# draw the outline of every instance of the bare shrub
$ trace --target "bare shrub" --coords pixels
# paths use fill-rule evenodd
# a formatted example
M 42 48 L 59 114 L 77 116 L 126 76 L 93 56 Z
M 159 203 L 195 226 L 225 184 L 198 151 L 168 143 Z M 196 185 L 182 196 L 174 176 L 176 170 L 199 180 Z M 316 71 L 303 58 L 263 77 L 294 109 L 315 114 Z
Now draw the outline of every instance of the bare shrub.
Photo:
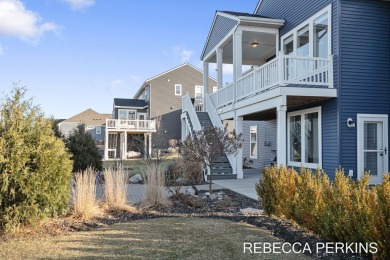
M 115 170 L 110 168 L 105 170 L 104 177 L 105 175 L 104 195 L 104 201 L 108 208 L 113 210 L 118 209 L 126 209 L 126 201 L 128 185 L 128 174 L 120 164 Z
M 231 207 L 233 203 L 231 198 L 227 196 L 226 196 L 221 200 L 219 200 L 215 203 L 217 208 L 220 209 L 225 209 Z
M 146 171 L 144 175 L 146 190 L 146 197 L 142 205 L 144 207 L 148 208 L 167 207 L 171 205 L 170 201 L 167 197 L 164 192 L 165 184 L 165 179 L 164 172 L 161 166 L 156 164 L 146 164 Z
M 201 198 L 192 196 L 191 195 L 187 195 L 186 197 L 185 195 L 185 201 L 189 207 L 196 208 L 202 208 L 204 206 L 204 202 Z
M 83 219 L 88 219 L 96 215 L 98 211 L 96 201 L 96 176 L 94 170 L 89 166 L 86 170 L 79 172 L 75 173 L 75 185 L 72 189 L 73 196 L 72 199 L 72 212 L 75 217 Z

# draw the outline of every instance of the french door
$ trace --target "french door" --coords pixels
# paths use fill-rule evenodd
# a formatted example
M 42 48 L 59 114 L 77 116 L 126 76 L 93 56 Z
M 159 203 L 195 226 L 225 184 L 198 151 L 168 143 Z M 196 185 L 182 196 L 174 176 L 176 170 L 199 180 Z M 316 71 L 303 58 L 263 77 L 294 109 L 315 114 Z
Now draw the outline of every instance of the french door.
M 360 178 L 364 172 L 369 172 L 371 176 L 370 184 L 378 184 L 382 182 L 383 174 L 388 171 L 388 115 L 362 114 L 358 114 L 357 119 L 357 141 L 358 177 Z

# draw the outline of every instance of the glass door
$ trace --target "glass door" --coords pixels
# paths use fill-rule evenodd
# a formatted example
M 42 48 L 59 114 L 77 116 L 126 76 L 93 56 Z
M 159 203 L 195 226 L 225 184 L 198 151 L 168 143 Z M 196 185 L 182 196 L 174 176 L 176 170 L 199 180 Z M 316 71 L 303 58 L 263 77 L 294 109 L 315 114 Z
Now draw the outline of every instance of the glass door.
M 388 147 L 387 138 L 387 116 L 372 116 L 366 115 L 366 116 L 358 118 L 358 163 L 361 167 L 358 167 L 358 177 L 364 172 L 368 172 L 371 176 L 370 184 L 382 183 L 383 173 L 388 171 L 388 156 L 387 145 Z

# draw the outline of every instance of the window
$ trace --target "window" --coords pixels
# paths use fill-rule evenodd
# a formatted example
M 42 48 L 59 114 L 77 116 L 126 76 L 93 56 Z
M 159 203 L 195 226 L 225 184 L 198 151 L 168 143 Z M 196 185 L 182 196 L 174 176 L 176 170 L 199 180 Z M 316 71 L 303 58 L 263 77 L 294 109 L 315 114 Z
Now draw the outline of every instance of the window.
M 286 55 L 309 56 L 325 58 L 331 53 L 331 41 L 330 36 L 331 28 L 331 24 L 330 20 L 331 16 L 331 5 L 330 5 L 324 9 L 301 24 L 285 35 L 281 38 L 282 42 L 282 49 Z
M 218 88 L 217 86 L 213 86 L 213 93 L 217 92 Z
M 250 129 L 250 158 L 258 159 L 257 158 L 257 126 L 251 126 Z
M 136 110 L 123 109 L 119 109 L 118 114 L 119 112 L 119 119 L 124 120 L 135 120 L 136 118 Z
M 321 125 L 321 107 L 294 112 L 288 114 L 288 164 L 292 166 L 301 166 L 313 168 L 320 167 L 322 166 L 322 160 L 321 156 L 322 152 Z
M 175 87 L 175 95 L 177 96 L 181 96 L 182 94 L 182 85 L 178 84 L 176 84 Z
M 96 128 L 96 134 L 99 135 L 101 134 L 101 128 L 102 127 L 98 126 Z
M 195 86 L 195 98 L 203 98 L 203 86 Z

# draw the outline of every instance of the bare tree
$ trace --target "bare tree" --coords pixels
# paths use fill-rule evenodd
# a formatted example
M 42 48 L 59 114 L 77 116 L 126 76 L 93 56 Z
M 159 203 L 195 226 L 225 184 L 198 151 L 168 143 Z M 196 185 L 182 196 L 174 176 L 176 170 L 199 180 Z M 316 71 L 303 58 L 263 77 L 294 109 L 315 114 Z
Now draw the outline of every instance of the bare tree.
M 182 144 L 180 151 L 184 159 L 188 161 L 203 162 L 211 170 L 212 165 L 216 160 L 225 155 L 237 154 L 239 149 L 242 147 L 243 137 L 242 139 L 242 134 L 230 133 L 227 129 L 227 125 L 223 128 L 215 127 L 211 127 L 197 131 L 193 131 L 186 139 Z M 212 183 L 210 179 L 209 184 L 210 194 L 212 191 Z

